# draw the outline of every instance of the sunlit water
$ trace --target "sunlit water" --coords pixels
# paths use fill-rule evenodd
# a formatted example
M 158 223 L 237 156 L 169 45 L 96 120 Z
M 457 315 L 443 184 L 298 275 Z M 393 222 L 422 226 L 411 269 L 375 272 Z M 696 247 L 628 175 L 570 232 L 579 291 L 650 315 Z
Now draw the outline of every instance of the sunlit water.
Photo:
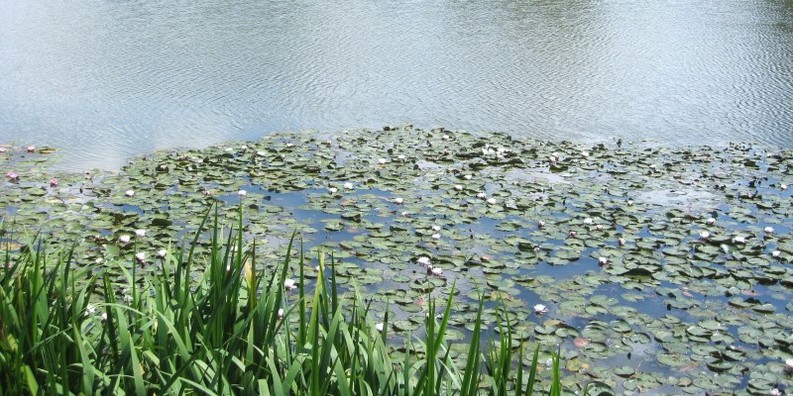
M 315 129 L 330 131 L 411 122 L 419 126 L 506 131 L 518 136 L 583 141 L 647 138 L 674 145 L 748 141 L 793 148 L 793 2 L 788 0 L 656 1 L 572 1 L 405 2 L 352 0 L 336 2 L 302 1 L 269 2 L 0 0 L 0 141 L 62 147 L 62 167 L 77 170 L 91 167 L 116 168 L 132 156 L 162 148 L 204 146 L 227 140 L 254 139 L 273 131 Z

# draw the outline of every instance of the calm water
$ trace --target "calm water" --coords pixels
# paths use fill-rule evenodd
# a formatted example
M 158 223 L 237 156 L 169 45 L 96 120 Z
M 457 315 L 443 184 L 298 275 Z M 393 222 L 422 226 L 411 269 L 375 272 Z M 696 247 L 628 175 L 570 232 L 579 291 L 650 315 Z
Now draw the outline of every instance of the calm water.
M 1 0 L 0 5 L 0 141 L 64 147 L 63 167 L 76 170 L 91 167 L 116 168 L 131 156 L 167 147 L 198 147 L 228 140 L 253 139 L 273 131 L 312 129 L 328 130 L 409 122 L 426 127 L 437 125 L 472 130 L 500 130 L 523 136 L 584 141 L 645 137 L 672 144 L 723 143 L 740 139 L 793 148 L 793 0 L 527 1 L 338 1 L 222 2 L 200 1 Z

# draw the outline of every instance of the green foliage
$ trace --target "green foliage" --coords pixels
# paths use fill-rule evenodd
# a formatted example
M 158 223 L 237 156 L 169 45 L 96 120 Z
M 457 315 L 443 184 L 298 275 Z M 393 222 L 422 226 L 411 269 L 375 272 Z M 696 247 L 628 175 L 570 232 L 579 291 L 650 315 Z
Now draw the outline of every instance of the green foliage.
M 509 326 L 504 325 L 485 357 L 480 353 L 482 301 L 463 367 L 457 367 L 445 337 L 452 305 L 453 289 L 439 318 L 437 300 L 429 299 L 423 339 L 407 339 L 409 353 L 398 359 L 388 341 L 389 319 L 387 311 L 381 330 L 371 322 L 370 308 L 356 291 L 351 308 L 341 309 L 333 259 L 329 259 L 329 278 L 324 277 L 328 263 L 323 253 L 318 258 L 320 272 L 311 296 L 303 272 L 305 258 L 300 255 L 296 297 L 290 298 L 285 286 L 293 247 L 291 241 L 283 260 L 273 271 L 257 270 L 255 248 L 244 249 L 241 212 L 235 229 L 225 233 L 218 222 L 218 213 L 207 212 L 199 229 L 211 222 L 211 250 L 201 277 L 195 278 L 193 249 L 201 237 L 198 233 L 189 249 L 170 249 L 161 261 L 161 269 L 153 275 L 141 275 L 138 270 L 143 260 L 116 264 L 124 279 L 123 285 L 112 282 L 108 274 L 98 275 L 86 269 L 74 271 L 71 250 L 48 253 L 43 242 L 14 255 L 7 246 L 0 271 L 0 381 L 2 394 L 151 394 L 370 395 L 404 395 L 427 396 L 445 394 L 531 395 L 535 385 L 538 355 L 537 348 L 524 385 L 523 345 L 514 346 Z M 552 394 L 560 394 L 559 358 L 554 354 Z M 493 378 L 486 387 L 483 374 Z

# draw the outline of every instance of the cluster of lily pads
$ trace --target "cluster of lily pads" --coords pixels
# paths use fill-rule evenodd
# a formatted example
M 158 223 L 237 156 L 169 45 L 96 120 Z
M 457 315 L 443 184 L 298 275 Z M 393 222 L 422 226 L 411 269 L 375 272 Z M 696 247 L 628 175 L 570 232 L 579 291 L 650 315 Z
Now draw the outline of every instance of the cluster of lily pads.
M 101 272 L 104 260 L 133 256 L 150 271 L 157 271 L 158 253 L 196 229 L 209 203 L 225 203 L 223 216 L 234 219 L 242 202 L 246 236 L 255 241 L 260 256 L 275 262 L 292 232 L 297 231 L 309 253 L 321 247 L 336 253 L 338 282 L 360 284 L 377 304 L 373 308 L 382 318 L 388 305 L 395 333 L 422 331 L 427 295 L 444 296 L 455 286 L 461 293 L 449 320 L 448 338 L 465 339 L 477 313 L 480 293 L 486 299 L 483 321 L 491 334 L 499 331 L 495 325 L 507 310 L 516 342 L 534 339 L 549 345 L 560 345 L 567 372 L 562 383 L 572 391 L 592 382 L 599 389 L 624 393 L 672 392 L 696 394 L 728 389 L 763 395 L 792 386 L 793 355 L 793 251 L 791 202 L 793 175 L 793 151 L 734 144 L 724 147 L 667 147 L 645 143 L 591 145 L 521 139 L 498 133 L 476 134 L 439 128 L 428 130 L 408 126 L 378 130 L 350 130 L 337 133 L 278 133 L 254 142 L 231 143 L 199 150 L 159 152 L 135 159 L 118 172 L 91 171 L 85 174 L 50 174 L 48 155 L 9 146 L 0 156 L 0 163 L 18 176 L 3 181 L 0 205 L 5 220 L 18 233 L 46 233 L 49 240 L 66 244 L 78 241 L 77 262 Z M 22 240 L 13 235 L 4 235 L 7 244 Z

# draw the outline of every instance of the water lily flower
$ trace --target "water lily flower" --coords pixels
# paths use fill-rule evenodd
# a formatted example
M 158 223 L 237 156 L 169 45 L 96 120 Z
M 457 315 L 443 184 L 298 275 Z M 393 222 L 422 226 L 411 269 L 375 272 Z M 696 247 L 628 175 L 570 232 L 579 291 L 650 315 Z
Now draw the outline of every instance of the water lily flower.
M 243 197 L 247 195 L 247 191 L 243 189 L 240 189 L 238 192 L 238 196 Z
M 399 197 L 395 198 L 394 197 L 394 202 L 397 204 L 403 204 L 404 200 L 403 198 Z
M 335 187 L 331 187 L 327 190 L 332 194 L 336 194 L 338 191 L 339 190 Z
M 378 159 L 378 164 L 383 165 L 387 163 L 388 162 L 387 159 L 383 158 L 379 158 L 381 159 Z
M 13 181 L 18 181 L 20 177 L 18 174 L 12 171 L 8 171 L 6 174 L 6 176 L 9 180 L 10 181 L 15 182 Z
M 441 238 L 441 234 L 437 233 L 433 234 L 431 236 L 432 239 L 439 239 Z
M 544 227 L 546 223 L 544 221 L 540 220 L 537 224 L 538 228 L 542 228 Z
M 740 243 L 742 244 L 746 242 L 746 240 L 744 236 L 739 236 L 741 235 L 733 237 L 733 242 L 736 243 Z
M 588 217 L 583 220 L 584 225 L 585 224 L 590 225 L 593 223 L 593 219 Z
M 708 224 L 711 225 L 715 224 L 716 220 L 715 218 L 711 217 L 706 220 L 707 225 Z
M 533 249 L 534 252 L 537 253 L 540 251 L 540 247 L 539 246 L 535 246 Z
M 380 323 L 375 324 L 375 328 L 378 332 L 382 332 L 384 327 L 384 325 L 381 321 Z
M 146 254 L 143 252 L 139 252 L 135 254 L 135 258 L 140 262 L 144 262 L 146 258 Z
M 347 182 L 343 184 L 343 187 L 346 189 L 353 189 L 354 187 L 352 183 L 351 182 Z
M 130 242 L 131 238 L 129 235 L 123 234 L 125 235 L 121 235 L 118 237 L 118 241 L 121 243 L 126 244 Z
M 31 145 L 27 147 L 27 152 L 30 153 L 34 153 L 36 148 L 36 147 Z
M 438 267 L 435 267 L 431 269 L 431 273 L 434 275 L 440 275 L 444 272 L 443 271 L 442 269 Z
M 632 206 L 634 202 L 631 200 L 629 200 L 625 203 L 627 203 L 627 206 Z
M 793 359 L 786 359 L 785 364 L 785 370 L 789 372 L 793 372 Z
M 764 228 L 764 232 L 767 234 L 773 234 L 774 232 L 774 228 L 770 226 L 768 226 Z
M 534 312 L 539 315 L 541 315 L 548 312 L 549 310 L 550 309 L 546 306 L 542 304 L 537 304 L 533 306 Z
M 578 234 L 576 233 L 578 232 L 570 230 L 572 231 L 569 231 L 568 236 L 569 237 L 574 237 Z
M 167 251 L 165 249 L 161 249 L 157 251 L 157 255 L 158 257 L 163 258 L 167 255 Z
M 429 266 L 431 262 L 430 258 L 425 256 L 421 256 L 423 257 L 419 257 L 417 260 L 418 263 L 425 266 Z
M 431 228 L 433 231 L 439 231 L 441 230 L 441 226 L 437 225 L 432 225 Z
M 470 174 L 467 174 L 463 176 L 465 178 L 463 179 L 470 180 L 474 177 Z
M 710 237 L 710 233 L 707 231 L 701 231 L 699 235 L 701 239 L 708 239 Z
M 477 198 L 485 199 L 487 197 L 486 193 L 482 192 L 481 192 L 476 195 Z
M 291 290 L 297 287 L 296 285 L 296 281 L 293 279 L 289 279 L 289 278 L 284 280 L 284 286 L 286 290 Z
M 598 231 L 602 231 L 604 228 L 604 226 L 600 224 L 599 224 L 595 227 Z
M 608 264 L 608 259 L 605 257 L 599 257 L 598 260 L 599 265 L 603 266 L 604 265 Z
M 397 156 L 397 159 L 400 161 L 404 161 L 406 160 L 406 156 L 402 154 L 401 154 Z
M 88 304 L 86 307 L 86 313 L 90 315 L 92 315 L 96 313 L 96 306 L 93 304 Z
M 581 151 L 581 155 L 584 157 L 587 157 L 591 154 L 587 151 Z
M 619 246 L 624 246 L 626 243 L 626 239 L 622 238 L 619 238 L 618 241 Z
M 294 145 L 293 143 L 289 142 L 287 144 L 286 142 L 286 147 L 289 148 L 293 147 Z
M 787 190 L 788 186 L 787 184 L 781 184 L 780 187 L 781 190 Z
M 59 182 L 57 178 L 51 178 L 49 182 L 51 187 L 57 187 Z
M 7 151 L 6 147 L 0 146 L 0 153 L 5 153 Z
M 463 190 L 463 186 L 458 184 L 453 186 L 456 191 L 461 191 Z
M 772 388 L 769 392 L 769 396 L 781 396 L 782 394 L 782 392 L 777 388 Z
M 135 191 L 133 190 L 127 190 L 125 193 L 126 196 L 129 197 L 133 197 L 135 195 Z
M 277 317 L 279 320 L 284 318 L 285 313 L 283 308 L 279 308 L 277 312 Z
M 774 257 L 776 258 L 780 256 L 781 255 L 781 251 L 777 250 L 775 250 L 771 252 L 772 257 Z
M 136 236 L 141 238 L 146 236 L 146 230 L 142 229 L 136 229 L 135 232 Z
M 491 197 L 486 200 L 487 203 L 492 205 L 496 204 L 496 199 Z
M 444 134 L 443 136 L 442 134 L 442 138 L 443 140 L 447 140 L 451 139 L 450 135 L 446 134 Z
M 107 312 L 104 312 L 102 313 L 100 318 L 102 322 L 105 322 L 107 319 Z

